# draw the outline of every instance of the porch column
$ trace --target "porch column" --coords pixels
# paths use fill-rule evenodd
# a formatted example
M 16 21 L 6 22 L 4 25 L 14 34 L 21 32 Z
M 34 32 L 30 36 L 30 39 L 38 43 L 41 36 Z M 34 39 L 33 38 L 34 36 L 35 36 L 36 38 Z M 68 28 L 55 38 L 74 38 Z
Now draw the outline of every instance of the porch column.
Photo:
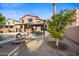
M 5 29 L 6 29 L 4 25 L 3 27 L 3 31 L 4 29 L 5 31 L 2 32 L 5 33 L 6 33 L 6 30 Z
M 44 41 L 46 41 L 45 38 L 45 19 L 43 22 L 44 34 Z
M 34 34 L 34 30 L 32 25 L 32 31 Z
M 22 27 L 23 30 L 22 30 L 24 33 L 24 26 L 23 24 Z
M 35 29 L 36 29 L 36 33 L 37 31 L 37 25 Z
M 16 34 L 16 25 L 14 25 L 14 31 Z
M 27 27 L 26 32 L 29 37 L 29 25 L 27 25 Z

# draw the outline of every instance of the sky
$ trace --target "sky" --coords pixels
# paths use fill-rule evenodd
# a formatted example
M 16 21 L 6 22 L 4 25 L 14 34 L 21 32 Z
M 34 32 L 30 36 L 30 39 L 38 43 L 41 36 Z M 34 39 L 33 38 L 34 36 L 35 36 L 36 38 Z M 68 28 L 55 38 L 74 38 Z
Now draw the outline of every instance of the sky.
M 18 20 L 22 17 L 27 14 L 34 15 L 40 17 L 42 19 L 49 19 L 53 14 L 53 4 L 51 3 L 0 3 L 0 13 L 1 13 L 7 18 L 12 18 Z M 79 8 L 79 3 L 57 3 L 56 6 L 56 13 L 60 12 L 60 10 L 67 9 L 67 8 L 70 9 Z

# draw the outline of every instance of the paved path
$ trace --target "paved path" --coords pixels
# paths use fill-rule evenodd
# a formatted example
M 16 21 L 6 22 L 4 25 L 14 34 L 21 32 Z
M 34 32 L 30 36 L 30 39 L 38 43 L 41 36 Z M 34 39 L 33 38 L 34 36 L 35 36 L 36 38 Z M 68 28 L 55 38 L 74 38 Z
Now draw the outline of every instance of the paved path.
M 8 55 L 12 50 L 16 48 L 17 45 L 12 45 L 12 43 L 8 43 L 0 45 L 2 46 L 0 49 L 0 56 L 8 56 Z
M 28 55 L 28 51 L 26 46 L 23 42 L 23 44 L 21 44 L 16 53 L 13 54 L 16 56 L 27 56 Z
M 76 55 L 79 55 L 79 45 L 76 44 L 76 43 L 74 43 L 73 41 L 67 39 L 65 39 L 62 41 L 64 44 L 67 44 L 69 46 L 69 49 L 65 51 L 57 50 L 56 49 L 52 49 L 47 46 L 47 44 L 43 40 L 40 41 L 41 45 L 38 43 L 39 41 L 36 41 L 36 42 L 30 42 L 30 47 L 32 48 L 30 50 L 32 49 L 33 51 L 32 51 L 29 53 L 30 56 L 76 56 Z M 37 50 L 36 47 L 40 45 L 40 47 Z M 32 44 L 34 44 L 34 46 Z M 42 43 L 41 42 L 42 41 Z M 31 43 L 33 43 L 31 44 Z M 29 46 L 29 44 L 28 45 Z M 35 45 L 35 44 L 37 44 Z M 36 50 L 34 51 L 34 50 Z
M 46 42 L 42 39 L 38 40 L 36 40 L 36 39 L 32 41 L 27 44 L 24 43 L 20 44 L 20 47 L 19 44 L 17 49 L 16 49 L 17 51 L 12 55 L 15 56 L 77 56 L 75 55 L 79 56 L 79 45 L 78 45 L 72 41 L 67 39 L 65 39 L 62 41 L 63 43 L 68 45 L 69 47 L 69 49 L 65 51 L 58 50 L 54 49 L 51 49 L 51 48 L 47 46 Z M 5 53 L 3 54 L 8 53 L 9 53 L 13 50 L 15 49 L 17 45 L 13 45 L 10 43 L 6 44 L 5 43 L 1 49 L 0 47 L 0 53 Z M 50 40 L 49 39 L 48 37 L 46 41 Z

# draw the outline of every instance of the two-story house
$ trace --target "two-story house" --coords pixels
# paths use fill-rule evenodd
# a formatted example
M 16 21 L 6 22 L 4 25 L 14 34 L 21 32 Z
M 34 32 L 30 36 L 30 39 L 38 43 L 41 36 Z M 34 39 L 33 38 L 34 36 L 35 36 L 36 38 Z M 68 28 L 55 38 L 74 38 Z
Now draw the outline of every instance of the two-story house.
M 11 19 L 12 18 L 7 19 L 5 22 L 5 26 L 4 27 L 0 29 L 0 32 L 5 33 L 11 32 L 15 32 L 15 24 L 18 24 L 19 22 L 19 21 Z
M 2 32 L 6 33 L 11 32 L 20 32 L 20 31 L 24 32 L 28 32 L 29 30 L 29 32 L 40 31 L 42 32 L 44 29 L 44 20 L 39 18 L 38 16 L 28 15 L 26 15 L 22 17 L 18 20 L 20 21 L 10 19 L 6 20 L 5 25 L 5 26 L 6 27 L 2 28 Z M 1 29 L 0 28 L 0 30 L 1 30 Z
M 20 31 L 20 30 L 24 32 L 31 31 L 29 32 L 38 31 L 42 31 L 43 29 L 43 24 L 44 26 L 43 21 L 42 19 L 41 19 L 37 16 L 30 15 L 26 15 L 20 18 L 20 24 L 15 24 L 16 30 L 16 32 Z

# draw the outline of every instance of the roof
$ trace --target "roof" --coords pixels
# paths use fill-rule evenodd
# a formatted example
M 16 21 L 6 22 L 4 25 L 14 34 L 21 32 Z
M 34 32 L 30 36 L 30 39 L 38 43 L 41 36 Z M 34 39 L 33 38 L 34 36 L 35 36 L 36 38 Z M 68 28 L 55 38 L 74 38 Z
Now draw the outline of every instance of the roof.
M 22 17 L 21 16 L 20 20 L 26 16 L 29 16 L 39 18 L 38 16 L 28 15 L 26 15 Z
M 15 23 L 16 21 L 19 22 L 19 20 L 13 20 Z
M 19 20 L 12 19 L 10 18 L 5 21 L 6 22 L 9 20 L 16 22 L 17 20 L 19 22 Z
M 38 19 L 36 20 L 40 20 L 45 21 L 43 19 Z

